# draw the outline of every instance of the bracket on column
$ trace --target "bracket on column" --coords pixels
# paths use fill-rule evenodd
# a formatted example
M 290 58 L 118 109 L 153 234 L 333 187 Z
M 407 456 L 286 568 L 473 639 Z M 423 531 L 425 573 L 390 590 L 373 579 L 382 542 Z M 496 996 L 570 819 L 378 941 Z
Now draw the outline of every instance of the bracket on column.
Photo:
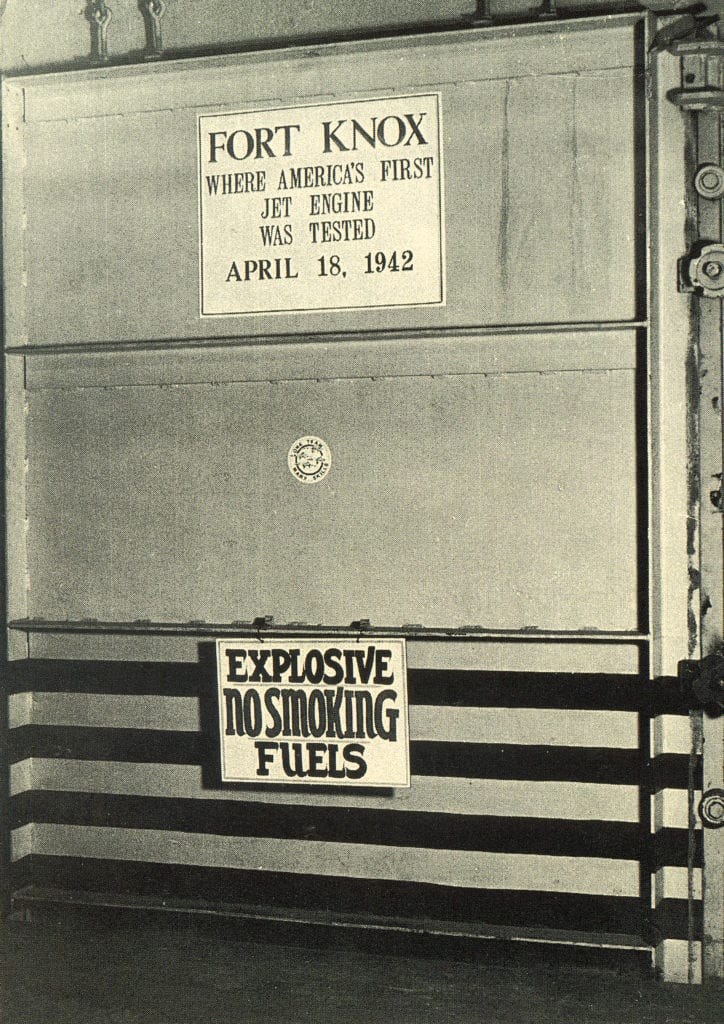
M 149 60 L 159 59 L 163 53 L 163 47 L 161 31 L 161 22 L 166 10 L 166 0 L 139 0 L 139 6 L 143 15 L 146 29 L 146 48 L 144 52 L 144 59 Z
M 102 64 L 108 62 L 108 27 L 112 17 L 112 11 L 103 0 L 90 0 L 85 11 L 85 15 L 91 26 L 91 47 L 90 60 L 96 64 Z
M 470 25 L 473 27 L 487 26 L 493 24 L 494 19 L 491 14 L 491 0 L 477 0 L 476 9 L 471 18 Z
M 704 38 L 682 39 L 673 40 L 667 48 L 672 54 L 681 57 L 681 88 L 670 91 L 668 95 L 669 100 L 685 111 L 724 110 L 724 41 L 708 35 Z

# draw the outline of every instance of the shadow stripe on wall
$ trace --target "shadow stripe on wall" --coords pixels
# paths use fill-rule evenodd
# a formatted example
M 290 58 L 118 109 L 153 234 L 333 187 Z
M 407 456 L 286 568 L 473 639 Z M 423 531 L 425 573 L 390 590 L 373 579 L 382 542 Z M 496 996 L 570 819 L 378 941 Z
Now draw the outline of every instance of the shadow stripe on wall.
M 665 679 L 649 682 L 634 674 L 497 672 L 437 669 L 410 669 L 408 673 L 409 703 L 437 706 L 545 708 L 592 710 L 653 711 L 657 713 L 685 713 L 674 679 Z M 9 692 L 23 691 L 174 696 L 214 695 L 216 684 L 214 663 L 94 662 L 34 659 L 10 664 Z
M 413 704 L 409 710 L 410 737 L 415 741 L 474 743 L 489 742 L 508 744 L 598 747 L 604 735 L 609 747 L 636 748 L 640 745 L 639 718 L 634 712 L 454 706 Z M 138 728 L 179 732 L 214 731 L 218 728 L 218 715 L 201 715 L 207 709 L 202 698 L 173 696 L 50 692 L 32 692 L 10 696 L 10 728 L 33 724 L 38 725 L 127 729 Z M 671 752 L 689 752 L 690 742 L 682 746 L 681 728 L 678 732 L 673 727 L 689 720 L 665 715 L 666 728 L 678 743 Z
M 542 891 L 639 897 L 640 875 L 638 861 L 606 859 L 602 856 L 585 858 L 585 871 L 581 871 L 581 857 L 536 855 L 364 844 L 318 842 L 307 840 L 191 833 L 184 831 L 124 828 L 101 826 L 34 823 L 12 831 L 13 855 L 15 859 L 32 854 L 174 864 L 306 875 L 311 873 L 336 877 L 397 880 L 484 889 L 538 889 Z
M 8 668 L 10 693 L 30 690 L 43 692 L 112 693 L 135 695 L 198 696 L 214 679 L 211 666 L 194 663 L 183 663 L 31 659 L 10 663 Z
M 516 818 L 410 812 L 367 810 L 360 808 L 335 808 L 231 802 L 214 802 L 59 792 L 32 792 L 13 799 L 11 809 L 13 829 L 29 822 L 185 831 L 194 833 L 381 845 L 588 857 L 604 854 L 607 858 L 633 860 L 640 856 L 639 829 L 634 823 Z
M 268 805 L 283 804 L 374 809 L 387 811 L 460 814 L 497 817 L 504 810 L 508 817 L 559 818 L 563 806 L 567 820 L 639 822 L 640 798 L 639 786 L 603 786 L 597 783 L 559 782 L 555 784 L 519 780 L 459 779 L 455 777 L 414 776 L 409 790 L 396 790 L 392 799 L 389 791 L 307 787 L 263 787 L 241 784 L 221 790 L 205 786 L 203 766 L 36 758 L 15 763 L 11 775 L 11 794 L 18 795 L 35 790 L 124 795 L 158 798 L 182 798 L 208 802 L 219 801 L 260 802 Z
M 638 751 L 630 749 L 543 746 L 533 745 L 414 742 L 410 746 L 411 770 L 413 775 L 472 778 L 523 779 L 534 781 L 574 781 L 606 784 L 635 785 L 640 781 L 641 765 Z M 12 730 L 10 741 L 10 760 L 14 763 L 29 757 L 185 764 L 203 764 L 216 768 L 216 756 L 211 739 L 199 733 L 178 733 L 159 730 L 108 729 L 29 725 Z M 657 760 L 657 782 L 661 788 L 686 788 L 688 779 L 688 756 L 673 754 Z
M 258 871 L 56 856 L 31 855 L 26 871 L 36 885 L 67 889 L 71 879 L 73 889 L 80 890 L 207 901 L 216 907 L 252 904 L 323 912 L 328 914 L 373 915 L 381 918 L 406 917 L 452 922 L 487 922 L 520 927 L 542 927 L 640 934 L 643 928 L 642 907 L 639 897 L 555 893 L 532 890 L 486 890 L 437 884 Z
M 464 849 L 565 856 L 622 858 L 639 857 L 647 873 L 669 865 L 686 869 L 689 854 L 687 829 L 664 826 L 651 836 L 641 832 L 635 822 L 582 819 L 560 819 L 554 815 L 563 802 L 540 806 L 549 812 L 549 817 L 506 817 L 488 814 L 476 815 L 405 809 L 405 805 L 380 808 L 298 805 L 289 806 L 285 801 L 297 799 L 286 790 L 273 805 L 245 800 L 224 800 L 220 793 L 216 800 L 145 797 L 92 792 L 24 791 L 13 802 L 13 819 L 16 829 L 29 821 L 161 829 L 280 838 L 427 847 L 431 849 Z M 693 866 L 702 865 L 701 831 L 694 833 Z

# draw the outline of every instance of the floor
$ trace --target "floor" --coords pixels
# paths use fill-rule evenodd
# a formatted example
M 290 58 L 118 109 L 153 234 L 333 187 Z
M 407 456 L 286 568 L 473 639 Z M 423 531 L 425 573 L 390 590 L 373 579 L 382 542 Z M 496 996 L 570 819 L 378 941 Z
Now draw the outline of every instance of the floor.
M 7 922 L 2 930 L 0 1020 L 4 1024 L 244 1024 L 251 1021 L 269 1024 L 373 1024 L 377 1022 L 463 1024 L 581 1024 L 720 1024 L 724 1019 L 724 986 L 690 987 L 658 984 L 640 964 L 608 964 L 547 953 L 545 947 L 467 947 L 463 950 L 432 943 L 411 950 L 403 939 L 382 950 L 379 938 L 336 933 L 292 934 L 239 924 L 219 929 L 181 923 L 102 921 L 81 917 L 68 921 Z

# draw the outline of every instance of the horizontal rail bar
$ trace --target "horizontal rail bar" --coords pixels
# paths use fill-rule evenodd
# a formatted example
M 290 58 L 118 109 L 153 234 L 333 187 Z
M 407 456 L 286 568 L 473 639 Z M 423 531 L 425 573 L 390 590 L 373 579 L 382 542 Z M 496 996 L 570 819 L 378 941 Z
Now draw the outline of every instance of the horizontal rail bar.
M 411 639 L 444 640 L 543 642 L 644 643 L 650 639 L 648 634 L 635 631 L 557 631 L 524 627 L 520 629 L 499 629 L 470 626 L 442 628 L 403 624 L 399 626 L 378 626 L 372 623 L 341 625 L 308 624 L 299 622 L 267 625 L 248 621 L 238 622 L 211 623 L 194 621 L 185 623 L 138 620 L 125 622 L 92 620 L 46 620 L 29 618 L 12 620 L 8 625 L 9 629 L 32 633 L 83 633 L 90 634 L 225 637 L 249 636 L 270 638 L 289 636 L 373 636 L 406 637 Z
M 64 344 L 10 345 L 5 350 L 8 355 L 29 356 L 38 355 L 121 352 L 214 347 L 256 347 L 262 345 L 283 345 L 287 343 L 323 343 L 418 339 L 429 337 L 444 338 L 477 337 L 492 337 L 510 335 L 542 335 L 555 333 L 606 332 L 646 329 L 648 325 L 646 320 L 629 321 L 553 323 L 545 324 L 523 324 L 452 327 L 424 327 L 399 330 L 377 330 L 341 332 L 308 332 L 200 338 L 192 337 L 178 339 Z

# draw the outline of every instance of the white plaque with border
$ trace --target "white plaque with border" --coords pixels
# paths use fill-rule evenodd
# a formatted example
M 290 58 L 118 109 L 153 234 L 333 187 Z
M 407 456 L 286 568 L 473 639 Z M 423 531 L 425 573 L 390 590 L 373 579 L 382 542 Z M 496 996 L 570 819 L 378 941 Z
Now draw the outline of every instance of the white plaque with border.
M 205 114 L 198 117 L 200 252 L 200 310 L 202 317 L 445 304 L 443 181 L 440 96 L 433 93 L 259 110 Z

